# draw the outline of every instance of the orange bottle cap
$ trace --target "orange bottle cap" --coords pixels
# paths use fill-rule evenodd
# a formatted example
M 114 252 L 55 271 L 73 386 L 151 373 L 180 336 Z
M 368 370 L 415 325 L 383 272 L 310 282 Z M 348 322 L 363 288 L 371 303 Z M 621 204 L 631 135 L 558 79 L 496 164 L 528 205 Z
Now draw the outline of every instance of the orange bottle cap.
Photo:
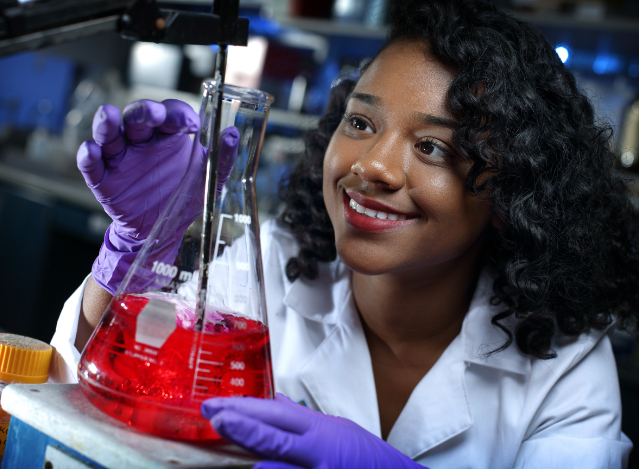
M 16 382 L 33 384 L 47 382 L 49 374 L 48 372 L 52 351 L 52 347 L 45 343 L 36 339 L 8 333 L 0 333 L 0 380 L 12 382 Z

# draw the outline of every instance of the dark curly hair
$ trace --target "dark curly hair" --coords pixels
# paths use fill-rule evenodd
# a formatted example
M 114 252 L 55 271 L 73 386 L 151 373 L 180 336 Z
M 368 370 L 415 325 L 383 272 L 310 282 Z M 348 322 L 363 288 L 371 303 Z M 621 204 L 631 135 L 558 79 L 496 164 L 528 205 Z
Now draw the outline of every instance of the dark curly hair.
M 388 44 L 403 40 L 418 40 L 427 45 L 427 52 L 457 71 L 448 91 L 447 104 L 459 123 L 452 138 L 456 151 L 474 162 L 465 183 L 469 194 L 485 194 L 504 225 L 488 241 L 486 260 L 495 273 L 492 302 L 506 307 L 491 320 L 508 338 L 495 352 L 506 348 L 514 341 L 522 352 L 545 360 L 557 356 L 550 343 L 557 329 L 566 336 L 576 336 L 593 328 L 604 329 L 615 316 L 622 327 L 636 327 L 639 301 L 639 254 L 637 250 L 637 214 L 629 199 L 626 183 L 614 168 L 614 155 L 610 147 L 611 128 L 596 122 L 592 105 L 578 89 L 573 75 L 565 68 L 552 47 L 537 30 L 481 1 L 443 0 L 394 2 Z M 336 256 L 334 233 L 322 198 L 322 163 L 327 146 L 345 111 L 346 100 L 356 83 L 347 79 L 334 87 L 329 105 L 317 128 L 307 134 L 307 151 L 280 191 L 286 205 L 279 221 L 294 233 L 300 245 L 299 255 L 288 261 L 286 272 L 291 281 L 301 275 L 313 280 L 318 274 L 318 262 L 333 261 Z M 514 332 L 500 323 L 512 315 L 518 320 Z

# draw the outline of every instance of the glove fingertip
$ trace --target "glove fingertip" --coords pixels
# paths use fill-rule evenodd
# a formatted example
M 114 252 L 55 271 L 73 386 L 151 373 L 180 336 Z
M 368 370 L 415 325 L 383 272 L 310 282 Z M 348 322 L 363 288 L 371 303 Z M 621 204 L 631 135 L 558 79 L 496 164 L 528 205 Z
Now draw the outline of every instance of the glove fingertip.
M 125 127 L 156 127 L 162 124 L 165 120 L 167 115 L 167 111 L 164 105 L 155 101 L 149 100 L 140 100 L 131 103 L 126 106 L 123 112 L 123 119 Z
M 120 132 L 120 125 L 121 117 L 119 109 L 112 105 L 107 104 L 105 105 L 101 105 L 96 112 L 92 124 L 92 134 L 95 142 L 102 145 L 110 142 L 117 138 Z
M 104 174 L 105 167 L 102 158 L 102 154 L 101 147 L 93 141 L 84 141 L 79 148 L 76 157 L 76 163 L 78 168 L 83 175 L 88 185 L 94 185 L 100 182 Z
M 221 133 L 221 139 L 223 143 L 230 147 L 232 146 L 236 146 L 240 138 L 240 134 L 238 129 L 234 126 L 231 126 L 224 129 Z
M 201 415 L 205 418 L 209 420 L 217 414 L 221 409 L 218 407 L 207 401 L 204 401 L 201 405 L 200 409 Z
M 226 410 L 222 410 L 215 413 L 209 420 L 211 425 L 217 433 L 226 439 L 234 442 L 238 442 L 242 440 L 243 436 L 241 428 L 242 424 L 237 420 L 242 418 L 240 415 L 232 411 Z
M 160 130 L 166 133 L 175 133 L 179 132 L 186 133 L 196 133 L 200 128 L 200 119 L 198 115 L 188 103 L 175 99 L 168 99 L 161 102 L 167 108 L 167 118 Z

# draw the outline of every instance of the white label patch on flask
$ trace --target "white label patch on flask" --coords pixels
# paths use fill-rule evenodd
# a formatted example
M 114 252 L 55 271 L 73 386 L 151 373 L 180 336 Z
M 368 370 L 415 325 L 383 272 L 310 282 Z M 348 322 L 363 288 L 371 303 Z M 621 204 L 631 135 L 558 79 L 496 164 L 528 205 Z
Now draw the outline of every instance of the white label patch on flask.
M 156 299 L 151 299 L 137 317 L 135 341 L 139 343 L 149 345 L 156 348 L 160 348 L 176 328 L 176 310 L 174 304 Z

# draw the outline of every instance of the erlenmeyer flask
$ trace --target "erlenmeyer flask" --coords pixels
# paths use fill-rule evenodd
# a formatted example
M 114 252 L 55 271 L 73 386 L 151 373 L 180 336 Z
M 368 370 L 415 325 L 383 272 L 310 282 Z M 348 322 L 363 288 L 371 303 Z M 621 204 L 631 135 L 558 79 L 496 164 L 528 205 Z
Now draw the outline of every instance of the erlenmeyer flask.
M 269 335 L 267 324 L 254 182 L 256 169 L 272 97 L 262 92 L 224 84 L 220 126 L 222 130 L 232 125 L 240 131 L 240 142 L 231 173 L 218 195 L 213 212 L 210 252 L 202 278 L 207 274 L 205 305 L 199 298 L 198 279 L 200 275 L 203 201 L 206 175 L 206 155 L 212 145 L 219 89 L 215 82 L 205 82 L 201 111 L 201 130 L 195 139 L 188 169 L 110 304 L 82 355 L 78 371 L 81 387 L 92 402 L 104 412 L 140 430 L 175 439 L 202 440 L 219 438 L 199 412 L 201 401 L 212 396 L 249 396 L 273 398 Z M 203 312 L 203 321 L 196 327 L 196 310 Z

